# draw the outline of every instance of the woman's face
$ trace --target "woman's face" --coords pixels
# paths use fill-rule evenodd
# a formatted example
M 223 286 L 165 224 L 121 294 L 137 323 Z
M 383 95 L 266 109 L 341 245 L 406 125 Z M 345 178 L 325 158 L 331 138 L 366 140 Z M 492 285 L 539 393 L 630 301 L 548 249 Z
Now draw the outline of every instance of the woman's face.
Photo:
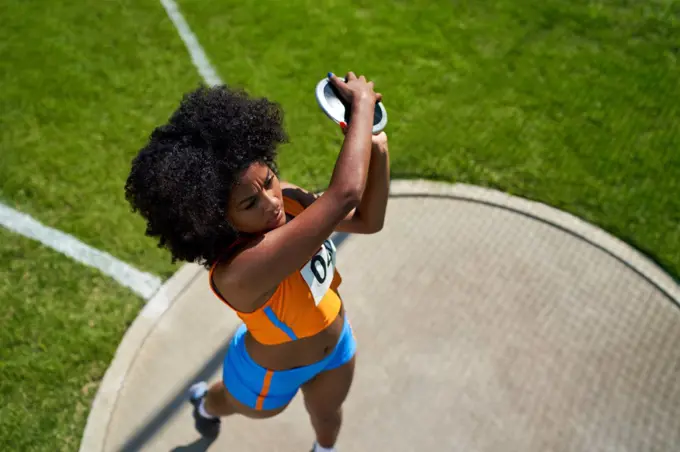
M 231 224 L 240 232 L 253 234 L 267 231 L 285 224 L 286 218 L 283 206 L 282 192 L 278 178 L 266 164 L 257 162 L 251 165 L 242 175 L 230 194 L 227 216 Z

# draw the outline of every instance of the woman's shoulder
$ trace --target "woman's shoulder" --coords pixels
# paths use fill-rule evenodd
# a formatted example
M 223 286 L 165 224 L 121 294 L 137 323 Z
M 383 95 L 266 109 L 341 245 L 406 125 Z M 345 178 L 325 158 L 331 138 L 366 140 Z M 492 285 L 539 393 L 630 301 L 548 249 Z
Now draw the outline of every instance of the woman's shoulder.
M 212 264 L 208 273 L 210 287 L 216 296 L 233 309 L 239 312 L 252 312 L 252 305 L 257 303 L 261 295 L 255 297 L 255 302 L 253 299 L 253 292 L 257 292 L 257 288 L 253 287 L 244 287 L 241 282 L 239 277 L 238 272 L 233 271 L 232 263 L 239 253 L 247 248 L 255 245 L 262 237 L 252 240 L 242 240 L 235 242 L 230 251 Z

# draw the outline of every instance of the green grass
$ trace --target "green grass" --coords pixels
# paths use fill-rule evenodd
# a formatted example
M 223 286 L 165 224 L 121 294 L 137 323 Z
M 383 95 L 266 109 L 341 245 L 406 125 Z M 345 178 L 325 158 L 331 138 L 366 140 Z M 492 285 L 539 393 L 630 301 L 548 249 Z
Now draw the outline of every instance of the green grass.
M 369 75 L 386 98 L 394 178 L 425 178 L 485 185 L 549 204 L 585 218 L 648 253 L 677 278 L 680 273 L 680 24 L 680 1 L 531 2 L 524 0 L 487 2 L 426 0 L 378 2 L 344 0 L 237 1 L 179 0 L 189 22 L 224 80 L 282 103 L 292 141 L 281 150 L 283 177 L 316 190 L 326 186 L 341 142 L 339 130 L 318 110 L 312 88 L 329 70 L 341 74 L 349 70 Z M 143 220 L 130 212 L 122 193 L 130 161 L 155 125 L 167 119 L 184 92 L 194 88 L 200 80 L 177 33 L 157 0 L 68 3 L 12 0 L 0 3 L 0 16 L 6 19 L 0 33 L 0 79 L 4 91 L 0 116 L 0 200 L 140 268 L 167 277 L 177 268 L 144 232 Z M 0 229 L 0 348 L 0 444 L 2 450 L 76 450 L 93 395 L 123 333 L 142 305 L 139 299 L 110 280 L 36 244 Z
M 15 0 L 1 3 L 0 16 L 7 18 L 0 32 L 0 77 L 3 89 L 3 107 L 0 111 L 0 199 L 46 223 L 134 265 L 167 277 L 178 267 L 169 264 L 169 254 L 156 248 L 154 241 L 144 236 L 144 223 L 138 215 L 132 215 L 123 195 L 123 188 L 131 160 L 155 125 L 167 119 L 182 93 L 196 85 L 200 80 L 179 37 L 156 0 L 75 3 Z
M 62 255 L 0 228 L 0 298 L 2 302 L 0 309 L 0 440 L 0 451 L 77 450 L 93 397 L 124 332 L 136 315 L 143 302 L 136 296 L 96 271 L 79 265 Z
M 578 1 L 441 1 L 291 0 L 283 4 L 260 0 L 208 2 L 201 0 L 180 0 L 187 19 L 225 80 L 279 101 L 285 109 L 292 143 L 282 150 L 281 167 L 286 177 L 313 188 L 327 184 L 340 143 L 340 134 L 318 108 L 313 97 L 314 84 L 330 70 L 342 75 L 349 70 L 368 75 L 383 94 L 388 112 L 393 178 L 420 177 L 490 186 L 566 210 L 601 227 L 646 252 L 676 277 L 680 274 L 680 78 L 680 2 Z

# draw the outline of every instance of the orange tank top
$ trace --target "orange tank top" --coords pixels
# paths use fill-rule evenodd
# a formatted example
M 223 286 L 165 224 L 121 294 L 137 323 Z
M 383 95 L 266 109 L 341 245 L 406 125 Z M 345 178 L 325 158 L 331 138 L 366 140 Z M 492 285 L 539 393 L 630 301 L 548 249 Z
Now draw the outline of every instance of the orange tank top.
M 337 291 L 342 279 L 336 268 L 336 246 L 328 238 L 310 260 L 280 283 L 272 296 L 257 310 L 250 313 L 240 312 L 228 303 L 215 287 L 213 280 L 213 273 L 218 261 L 213 264 L 209 274 L 210 286 L 214 294 L 228 306 L 235 311 L 255 339 L 262 344 L 273 345 L 292 341 L 317 334 L 333 322 L 340 311 L 342 302 Z M 305 209 L 296 200 L 283 196 L 285 213 L 295 216 Z

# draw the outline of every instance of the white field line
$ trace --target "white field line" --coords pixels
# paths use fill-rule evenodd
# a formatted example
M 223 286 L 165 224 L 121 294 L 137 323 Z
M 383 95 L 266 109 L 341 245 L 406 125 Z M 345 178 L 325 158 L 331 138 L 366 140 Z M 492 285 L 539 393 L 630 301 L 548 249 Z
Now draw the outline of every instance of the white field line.
M 111 277 L 147 300 L 153 296 L 161 286 L 161 279 L 151 274 L 142 272 L 106 253 L 93 248 L 81 242 L 72 236 L 44 225 L 27 215 L 0 203 L 0 225 L 19 234 L 38 241 L 43 244 L 68 256 L 81 263 L 98 269 L 105 274 Z
M 223 84 L 215 69 L 210 62 L 204 50 L 191 30 L 188 24 L 179 10 L 177 3 L 173 0 L 160 0 L 160 1 L 176 28 L 181 38 L 184 42 L 190 54 L 193 63 L 204 80 L 207 84 L 212 85 Z
M 93 248 L 81 242 L 72 236 L 44 225 L 29 216 L 0 203 L 0 224 L 10 230 L 33 239 L 66 255 L 81 263 L 98 269 L 141 296 L 152 304 L 156 299 L 160 303 L 157 310 L 152 305 L 150 311 L 159 315 L 166 310 L 161 308 L 163 296 L 150 299 L 161 289 L 162 281 L 156 276 L 142 272 L 106 253 Z M 160 0 L 168 15 L 172 21 L 189 52 L 193 63 L 206 83 L 210 85 L 222 84 L 221 80 L 198 41 L 185 20 L 174 0 Z

